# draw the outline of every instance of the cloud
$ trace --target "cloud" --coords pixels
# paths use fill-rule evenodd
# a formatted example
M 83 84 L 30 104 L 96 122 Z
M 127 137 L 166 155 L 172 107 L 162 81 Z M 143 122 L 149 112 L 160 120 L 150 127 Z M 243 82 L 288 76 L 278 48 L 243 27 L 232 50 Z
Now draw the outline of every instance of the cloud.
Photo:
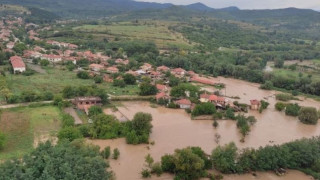
M 208 6 L 215 8 L 221 8 L 231 6 L 236 6 L 242 9 L 274 9 L 292 7 L 300 8 L 313 9 L 320 9 L 320 0 L 136 0 L 139 1 L 152 2 L 167 3 L 171 3 L 180 5 L 184 5 L 199 2 L 206 4 Z

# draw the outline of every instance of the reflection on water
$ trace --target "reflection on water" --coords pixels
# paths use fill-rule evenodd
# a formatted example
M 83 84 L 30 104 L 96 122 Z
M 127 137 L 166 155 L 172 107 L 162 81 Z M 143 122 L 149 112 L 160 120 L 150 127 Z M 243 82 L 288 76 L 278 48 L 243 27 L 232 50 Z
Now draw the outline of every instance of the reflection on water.
M 225 83 L 227 87 L 227 96 L 238 96 L 242 99 L 238 101 L 244 103 L 249 103 L 250 99 L 267 99 L 270 104 L 268 109 L 261 114 L 256 111 L 251 111 L 247 114 L 253 115 L 257 118 L 257 122 L 252 128 L 251 132 L 246 138 L 244 143 L 239 142 L 241 137 L 234 121 L 228 120 L 221 120 L 217 129 L 213 129 L 212 121 L 198 120 L 191 120 L 189 115 L 183 110 L 168 109 L 163 107 L 155 108 L 151 108 L 149 102 L 123 102 L 123 107 L 118 108 L 127 118 L 132 119 L 135 113 L 140 111 L 144 112 L 151 113 L 153 117 L 153 131 L 150 137 L 151 141 L 155 141 L 155 145 L 127 145 L 125 139 L 107 140 L 93 140 L 92 143 L 102 147 L 111 146 L 111 148 L 119 148 L 121 154 L 118 160 L 110 160 L 110 164 L 118 180 L 132 179 L 141 179 L 140 172 L 144 164 L 144 157 L 149 153 L 157 162 L 165 153 L 173 153 L 175 149 L 190 146 L 199 146 L 209 154 L 218 145 L 215 141 L 215 133 L 221 134 L 220 144 L 223 145 L 231 142 L 235 142 L 239 148 L 251 147 L 256 148 L 267 145 L 280 144 L 304 137 L 310 137 L 320 135 L 320 129 L 319 125 L 314 126 L 301 124 L 295 117 L 284 116 L 284 113 L 278 112 L 273 108 L 276 102 L 274 97 L 275 91 L 266 91 L 258 89 L 259 85 L 232 79 L 219 78 L 214 80 Z M 229 180 L 233 179 L 240 180 L 249 179 L 274 180 L 292 180 L 309 179 L 311 178 L 297 171 L 290 171 L 285 177 L 279 177 L 271 173 L 258 173 L 258 178 L 249 174 L 243 175 L 229 175 L 223 178 Z M 299 103 L 305 106 L 319 107 L 320 103 L 309 99 Z M 159 178 L 154 176 L 152 179 L 172 179 L 172 176 L 165 174 Z

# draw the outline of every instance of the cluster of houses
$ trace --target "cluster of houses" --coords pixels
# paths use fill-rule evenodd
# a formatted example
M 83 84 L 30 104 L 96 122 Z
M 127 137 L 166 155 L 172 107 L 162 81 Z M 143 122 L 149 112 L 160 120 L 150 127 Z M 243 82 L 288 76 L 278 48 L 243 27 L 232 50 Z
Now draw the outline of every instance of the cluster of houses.
M 14 36 L 13 31 L 15 29 L 23 25 L 23 21 L 22 18 L 18 17 L 14 17 L 8 16 L 10 17 L 4 17 L 0 19 L 0 41 L 3 46 L 4 44 L 3 48 L 5 52 L 12 52 L 13 46 L 14 48 L 15 43 L 19 42 L 19 39 Z

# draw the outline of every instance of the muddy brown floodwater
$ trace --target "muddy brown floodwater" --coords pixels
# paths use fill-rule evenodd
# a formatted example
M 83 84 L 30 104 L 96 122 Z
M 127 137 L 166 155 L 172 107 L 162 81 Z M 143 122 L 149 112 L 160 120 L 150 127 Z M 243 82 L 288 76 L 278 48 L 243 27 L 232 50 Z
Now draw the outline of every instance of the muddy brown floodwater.
M 241 136 L 234 121 L 228 120 L 221 120 L 217 129 L 213 129 L 212 121 L 204 120 L 191 120 L 190 116 L 183 110 L 168 109 L 163 107 L 152 108 L 148 102 L 122 102 L 123 106 L 117 108 L 131 120 L 136 112 L 144 112 L 152 114 L 153 118 L 153 130 L 149 141 L 155 141 L 155 145 L 127 145 L 124 138 L 112 140 L 91 140 L 93 144 L 98 145 L 102 148 L 108 146 L 119 149 L 121 154 L 119 160 L 110 160 L 111 169 L 115 172 L 117 180 L 129 180 L 141 179 L 140 172 L 144 166 L 144 157 L 149 153 L 157 162 L 165 153 L 173 153 L 175 149 L 191 146 L 200 146 L 205 152 L 210 154 L 213 149 L 218 145 L 215 141 L 215 134 L 218 133 L 221 137 L 219 144 L 223 145 L 234 141 L 239 148 L 244 148 L 249 147 L 256 148 L 267 145 L 280 144 L 305 137 L 319 136 L 320 132 L 320 126 L 305 125 L 301 123 L 294 117 L 285 116 L 284 113 L 278 112 L 274 109 L 276 91 L 267 91 L 259 89 L 259 85 L 238 80 L 219 77 L 214 81 L 225 83 L 227 88 L 226 92 L 228 96 L 240 96 L 239 102 L 245 103 L 249 103 L 250 99 L 266 99 L 270 104 L 267 110 L 260 114 L 256 111 L 249 111 L 248 115 L 253 115 L 257 118 L 257 122 L 252 128 L 250 133 L 245 139 L 244 143 L 240 142 Z M 256 178 L 250 174 L 240 175 L 225 175 L 223 179 L 232 180 L 248 180 L 252 179 L 271 180 L 297 180 L 312 179 L 312 178 L 300 172 L 290 170 L 288 174 L 282 177 L 278 177 L 271 172 L 260 172 Z M 320 103 L 311 99 L 303 99 L 303 101 L 296 101 L 303 106 L 311 106 L 319 108 Z M 173 179 L 171 175 L 165 174 L 160 177 L 152 177 L 152 179 Z

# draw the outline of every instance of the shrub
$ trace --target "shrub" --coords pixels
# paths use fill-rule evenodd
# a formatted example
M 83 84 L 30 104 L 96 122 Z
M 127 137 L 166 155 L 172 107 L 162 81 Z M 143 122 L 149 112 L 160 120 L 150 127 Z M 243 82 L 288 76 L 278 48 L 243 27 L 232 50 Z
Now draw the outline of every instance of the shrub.
M 269 106 L 269 103 L 263 100 L 260 101 L 261 105 L 259 109 L 259 113 L 263 113 L 261 112 L 265 109 Z
M 286 106 L 285 114 L 291 116 L 298 116 L 299 114 L 300 106 L 297 104 L 293 104 L 291 103 Z
M 287 105 L 281 102 L 277 102 L 275 105 L 275 109 L 279 111 L 283 111 L 285 108 L 286 106 Z
M 114 79 L 113 82 L 113 86 L 123 88 L 126 86 L 126 82 L 125 84 L 124 80 L 120 79 L 121 80 L 117 79 Z
M 81 79 L 89 79 L 90 77 L 88 72 L 84 71 L 80 71 L 77 73 L 77 77 Z
M 131 74 L 125 74 L 123 77 L 124 82 L 129 85 L 134 85 L 136 82 L 136 77 Z
M 105 147 L 103 151 L 102 150 L 101 154 L 104 159 L 108 159 L 110 157 L 111 153 L 111 151 L 110 146 L 106 146 L 108 147 Z
M 271 90 L 273 87 L 273 83 L 271 81 L 267 81 L 259 87 L 262 89 L 269 90 Z
M 150 170 L 147 169 L 143 169 L 141 172 L 142 178 L 150 178 L 151 177 L 151 173 Z
M 0 131 L 0 150 L 1 150 L 5 147 L 6 141 L 7 140 L 5 134 Z
M 161 175 L 163 172 L 161 165 L 161 163 L 157 162 L 158 163 L 154 163 L 151 167 L 151 172 L 152 174 L 156 174 L 157 176 L 161 176 Z
M 50 101 L 48 100 L 53 100 L 54 96 L 52 92 L 45 92 L 43 95 L 43 100 Z
M 61 129 L 58 134 L 58 137 L 60 141 L 63 140 L 68 140 L 70 142 L 76 139 L 82 138 L 82 136 L 80 132 L 77 128 L 73 127 L 66 127 L 62 129 Z
M 284 101 L 294 100 L 295 99 L 292 95 L 286 94 L 277 94 L 276 97 L 277 100 Z
M 156 86 L 153 85 L 148 83 L 141 83 L 139 89 L 140 87 L 140 92 L 138 93 L 142 96 L 155 95 L 158 91 L 156 87 Z
M 90 129 L 89 125 L 85 124 L 86 125 L 82 125 L 78 127 L 79 130 L 83 137 L 90 137 L 90 132 L 89 134 Z
M 100 84 L 98 83 L 102 83 L 103 79 L 101 76 L 98 76 L 94 77 L 94 79 L 95 83 Z
M 99 106 L 91 106 L 89 109 L 89 114 L 88 112 L 89 117 L 92 117 L 100 114 L 104 112 L 103 111 L 101 107 Z
M 74 126 L 75 121 L 73 117 L 71 115 L 67 114 L 63 114 L 62 117 L 62 126 L 63 128 L 67 127 L 71 127 Z
M 116 148 L 113 150 L 113 154 L 112 158 L 116 160 L 118 159 L 120 155 L 120 150 L 119 152 L 118 148 Z
M 226 118 L 233 120 L 235 119 L 235 114 L 233 109 L 232 108 L 228 108 L 226 112 L 226 116 L 225 114 Z
M 48 66 L 50 62 L 47 60 L 41 60 L 40 63 L 41 66 Z
M 302 107 L 299 112 L 299 116 L 298 117 L 301 122 L 305 124 L 317 124 L 318 120 L 319 116 L 318 118 L 317 110 L 315 108 L 311 107 Z
M 203 103 L 196 105 L 193 111 L 192 110 L 192 114 L 193 116 L 206 115 L 213 115 L 216 111 L 215 105 L 209 102 L 205 103 Z

